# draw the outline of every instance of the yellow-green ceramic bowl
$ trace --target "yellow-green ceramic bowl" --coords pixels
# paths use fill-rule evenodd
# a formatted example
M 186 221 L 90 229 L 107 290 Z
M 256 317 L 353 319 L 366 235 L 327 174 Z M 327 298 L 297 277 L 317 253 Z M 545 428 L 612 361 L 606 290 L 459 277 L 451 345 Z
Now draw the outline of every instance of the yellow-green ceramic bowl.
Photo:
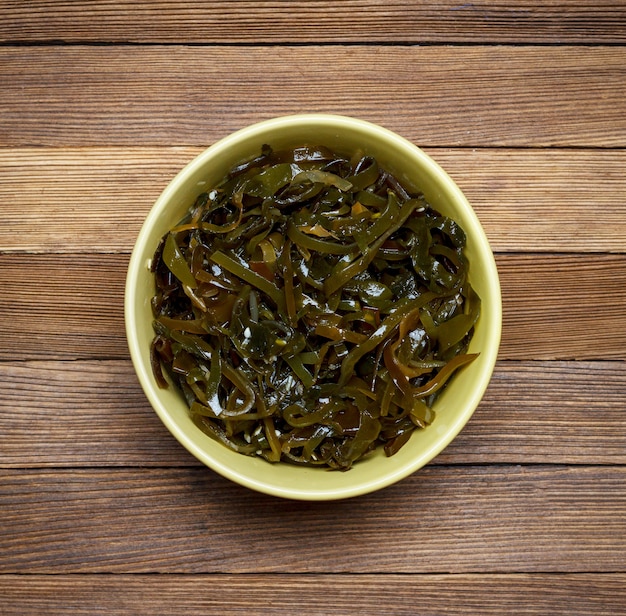
M 427 464 L 453 440 L 470 418 L 484 393 L 494 369 L 501 334 L 501 300 L 498 276 L 493 255 L 481 225 L 464 195 L 446 173 L 424 152 L 400 136 L 376 125 L 352 118 L 319 114 L 280 117 L 247 127 L 215 143 L 184 168 L 166 188 L 149 213 L 140 231 L 129 265 L 125 295 L 125 323 L 131 357 L 140 382 L 152 406 L 170 432 L 191 454 L 215 471 L 235 482 L 261 492 L 287 498 L 306 500 L 330 500 L 357 496 L 383 488 L 404 478 Z M 350 471 L 342 472 L 296 466 L 285 463 L 272 464 L 261 459 L 232 452 L 200 431 L 189 418 L 186 404 L 175 389 L 159 390 L 151 373 L 149 351 L 153 334 L 150 302 L 154 289 L 153 277 L 148 268 L 160 238 L 183 217 L 198 194 L 220 180 L 235 164 L 258 153 L 266 142 L 276 149 L 306 144 L 322 144 L 343 153 L 362 149 L 409 186 L 420 189 L 434 208 L 456 220 L 466 232 L 470 281 L 482 299 L 482 312 L 471 343 L 470 352 L 480 352 L 479 358 L 456 374 L 435 404 L 436 420 L 426 429 L 414 432 L 407 444 L 395 456 L 385 457 L 382 451 L 356 463 Z

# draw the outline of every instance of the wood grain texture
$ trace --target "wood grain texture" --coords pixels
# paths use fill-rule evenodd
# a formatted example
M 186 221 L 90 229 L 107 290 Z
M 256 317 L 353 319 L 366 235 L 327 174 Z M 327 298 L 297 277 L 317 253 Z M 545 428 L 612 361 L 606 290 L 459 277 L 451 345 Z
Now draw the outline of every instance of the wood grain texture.
M 416 614 L 626 615 L 626 327 L 626 0 L 411 1 L 327 0 L 262 1 L 0 0 L 0 380 L 0 615 L 33 614 Z M 503 291 L 504 328 L 500 360 L 482 403 L 460 436 L 428 467 L 386 490 L 348 501 L 316 503 L 282 501 L 246 490 L 204 468 L 174 440 L 148 405 L 130 366 L 123 329 L 123 289 L 129 253 L 145 214 L 169 179 L 200 150 L 244 125 L 282 114 L 317 111 L 341 113 L 380 123 L 421 146 L 447 169 L 472 202 L 496 251 Z
M 626 330 L 623 325 L 626 314 L 626 255 L 538 254 L 503 254 L 497 256 L 503 299 L 503 332 L 500 358 L 505 359 L 626 359 Z M 126 358 L 127 348 L 123 319 L 123 297 L 128 255 L 118 254 L 36 255 L 0 254 L 0 331 L 4 344 L 0 349 L 0 360 L 25 359 Z
M 54 468 L 120 466 L 164 467 L 201 466 L 172 437 L 152 410 L 139 385 L 130 361 L 55 361 L 0 363 L 0 378 L 5 392 L 0 401 L 0 468 Z M 485 396 L 469 423 L 451 445 L 435 460 L 433 464 L 626 464 L 626 429 L 624 425 L 624 401 L 626 397 L 626 364 L 622 362 L 506 362 L 499 362 Z
M 484 398 L 470 421 L 458 437 L 436 460 L 435 464 L 483 463 L 558 464 L 626 464 L 626 428 L 624 420 L 626 393 L 626 364 L 619 362 L 500 361 L 497 366 Z
M 626 6 L 623 2 L 564 0 L 549 3 L 532 0 L 501 2 L 490 0 L 462 3 L 452 0 L 433 2 L 394 0 L 374 4 L 365 0 L 332 1 L 328 0 L 254 2 L 242 1 L 193 2 L 158 1 L 147 3 L 99 0 L 95 2 L 53 2 L 39 0 L 29 3 L 5 1 L 0 5 L 4 18 L 0 24 L 0 40 L 11 42 L 65 41 L 70 42 L 178 42 L 209 43 L 292 42 L 386 42 L 390 41 L 433 42 L 555 42 L 625 42 Z
M 428 574 L 402 575 L 350 574 L 338 575 L 237 575 L 102 575 L 0 576 L 0 596 L 4 616 L 22 616 L 26 613 L 67 616 L 91 616 L 95 613 L 124 616 L 140 613 L 158 616 L 220 614 L 224 616 L 251 614 L 291 615 L 297 613 L 318 616 L 357 614 L 361 616 L 378 616 L 382 613 L 400 616 L 413 616 L 417 613 L 433 616 L 458 616 L 474 613 L 489 616 L 508 612 L 533 616 L 615 616 L 621 613 L 626 600 L 626 575 L 616 574 L 548 574 L 486 575 L 464 574 L 450 575 Z
M 23 362 L 16 364 L 0 363 L 0 377 L 5 385 L 5 395 L 0 401 L 0 466 L 16 467 L 25 466 L 67 467 L 76 466 L 173 466 L 200 465 L 170 435 L 151 408 L 138 382 L 130 360 L 109 361 L 63 361 Z
M 0 106 L 0 147 L 14 146 L 191 145 L 202 146 L 252 122 L 284 114 L 321 111 L 356 116 L 387 126 L 422 146 L 507 147 L 626 147 L 626 46 L 573 47 L 569 46 L 333 46 L 267 46 L 24 46 L 0 48 L 0 84 L 3 94 Z
M 545 359 L 626 358 L 622 336 L 626 311 L 626 261 L 620 256 L 602 255 L 592 258 L 582 255 L 540 255 L 503 255 L 498 261 L 503 291 L 503 333 L 502 358 L 530 358 Z M 619 340 L 620 350 L 612 345 Z
M 120 147 L 103 148 L 0 148 L 0 200 L 4 223 L 0 228 L 0 251 L 5 252 L 130 252 L 144 217 L 160 193 L 179 170 L 203 150 L 196 147 Z M 476 211 L 495 251 L 540 252 L 626 252 L 626 150 L 490 149 L 427 148 L 427 152 L 446 169 L 464 192 Z
M 428 467 L 386 490 L 355 499 L 325 503 L 286 501 L 248 491 L 202 468 L 27 470 L 0 470 L 0 506 L 4 514 L 0 538 L 0 573 L 264 573 L 435 573 L 626 572 L 626 466 L 571 467 L 549 466 L 514 467 L 493 465 L 473 467 Z
M 56 257 L 48 255 L 29 255 L 13 258 L 9 255 L 0 255 L 0 287 L 3 291 L 0 300 L 0 335 L 5 336 L 0 355 L 0 359 L 36 357 L 36 358 L 119 357 L 128 355 L 123 320 L 123 299 L 128 255 L 82 255 L 67 255 Z

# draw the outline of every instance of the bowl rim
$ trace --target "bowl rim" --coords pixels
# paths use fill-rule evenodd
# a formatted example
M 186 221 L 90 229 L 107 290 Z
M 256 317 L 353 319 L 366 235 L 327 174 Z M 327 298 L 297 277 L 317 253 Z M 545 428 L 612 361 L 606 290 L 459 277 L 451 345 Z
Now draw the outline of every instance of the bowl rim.
M 277 117 L 261 121 L 235 131 L 213 143 L 183 167 L 170 181 L 151 208 L 144 220 L 132 250 L 127 271 L 124 298 L 124 319 L 127 341 L 132 363 L 143 391 L 154 410 L 169 431 L 184 448 L 202 463 L 227 479 L 258 492 L 280 497 L 298 500 L 331 500 L 349 498 L 369 493 L 389 486 L 407 477 L 431 461 L 455 439 L 474 413 L 492 377 L 500 345 L 502 325 L 501 289 L 495 259 L 485 232 L 474 210 L 458 186 L 441 166 L 418 146 L 394 132 L 377 124 L 353 117 L 322 113 L 304 113 Z M 438 184 L 445 185 L 455 202 L 461 205 L 471 224 L 471 231 L 464 227 L 465 231 L 474 238 L 481 252 L 490 290 L 490 319 L 487 323 L 489 342 L 481 352 L 484 367 L 463 409 L 450 424 L 444 435 L 409 463 L 390 472 L 350 486 L 333 489 L 285 488 L 272 481 L 260 481 L 215 459 L 210 453 L 196 445 L 172 417 L 162 402 L 151 380 L 150 368 L 142 359 L 136 334 L 137 324 L 135 311 L 137 282 L 145 263 L 140 254 L 140 248 L 147 242 L 151 228 L 188 176 L 234 145 L 278 128 L 293 128 L 316 123 L 337 128 L 337 130 L 366 131 L 394 147 L 409 153 Z

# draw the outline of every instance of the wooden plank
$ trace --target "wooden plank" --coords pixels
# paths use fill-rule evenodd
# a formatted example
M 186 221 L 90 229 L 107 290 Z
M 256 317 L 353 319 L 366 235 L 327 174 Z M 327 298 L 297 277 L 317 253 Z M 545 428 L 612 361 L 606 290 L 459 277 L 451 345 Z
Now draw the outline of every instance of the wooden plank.
M 44 255 L 0 255 L 0 286 L 3 292 L 0 298 L 0 335 L 4 336 L 0 359 L 33 358 L 118 357 L 128 356 L 123 319 L 123 297 L 128 255 L 103 255 L 81 254 L 56 256 Z
M 95 148 L 7 148 L 0 151 L 0 193 L 4 222 L 0 230 L 0 250 L 4 252 L 128 252 L 133 245 L 144 217 L 162 190 L 181 168 L 203 150 L 197 147 L 147 148 Z M 475 208 L 495 251 L 572 252 L 626 252 L 626 150 L 474 149 L 427 148 L 427 152 L 450 173 Z
M 4 514 L 0 535 L 0 573 L 265 573 L 371 573 L 374 566 L 377 573 L 456 573 L 491 572 L 625 573 L 626 553 L 626 467 L 492 466 L 468 467 L 428 467 L 386 490 L 353 500 L 319 503 L 281 500 L 247 490 L 201 468 L 33 470 L 0 471 L 0 506 Z
M 131 251 L 142 223 L 150 208 L 170 180 L 189 162 L 201 152 L 201 148 L 178 147 L 158 148 L 64 148 L 12 148 L 0 149 L 0 201 L 5 222 L 0 229 L 0 249 L 4 252 L 126 252 Z
M 626 261 L 620 256 L 551 255 L 504 255 L 498 259 L 503 295 L 503 329 L 502 358 L 568 359 L 597 358 L 626 358 L 626 350 L 614 348 L 612 341 L 619 340 L 623 348 L 622 332 L 626 333 L 624 325 L 626 314 Z
M 488 0 L 466 3 L 449 0 L 433 3 L 392 0 L 382 3 L 354 0 L 339 3 L 327 0 L 284 2 L 196 2 L 192 4 L 168 1 L 138 3 L 127 0 L 113 4 L 105 0 L 94 2 L 49 2 L 38 0 L 27 3 L 6 1 L 2 3 L 3 20 L 0 25 L 0 40 L 7 42 L 65 41 L 70 42 L 185 42 L 202 43 L 299 42 L 382 42 L 397 41 L 424 42 L 553 42 L 612 43 L 625 41 L 626 5 L 622 2 L 572 0 L 546 3 L 535 0 L 518 0 L 514 2 L 499 2 Z
M 131 466 L 200 466 L 198 462 L 183 449 L 167 431 L 149 405 L 127 360 L 110 361 L 47 361 L 0 363 L 0 377 L 4 393 L 0 403 L 0 468 Z M 624 428 L 624 401 L 626 397 L 626 364 L 619 362 L 508 362 L 499 362 L 485 397 L 469 423 L 453 443 L 435 460 L 435 464 L 519 463 L 592 464 L 626 464 L 626 432 Z
M 626 248 L 626 182 L 623 171 L 626 166 L 626 150 L 559 150 L 551 149 L 523 150 L 489 149 L 457 150 L 426 149 L 428 153 L 444 167 L 464 192 L 481 220 L 494 251 L 543 252 L 624 252 Z
M 24 46 L 0 48 L 0 81 L 3 93 L 0 120 L 0 146 L 203 145 L 258 120 L 290 113 L 321 111 L 361 117 L 386 126 L 423 146 L 626 147 L 626 104 L 623 94 L 626 87 L 626 47 L 510 46 L 361 46 L 309 45 L 271 48 L 264 46 Z
M 502 286 L 504 323 L 500 358 L 506 359 L 626 359 L 626 330 L 623 325 L 626 314 L 626 255 L 536 254 L 505 254 L 496 256 Z M 0 360 L 77 358 L 127 358 L 127 347 L 123 322 L 123 296 L 128 256 L 119 254 L 34 255 L 0 254 L 0 333 L 4 343 L 0 350 Z
M 575 361 L 571 362 L 541 361 L 524 362 L 507 361 L 498 363 L 484 398 L 469 423 L 453 443 L 434 462 L 438 464 L 455 463 L 489 463 L 626 464 L 626 431 L 624 427 L 624 402 L 626 398 L 626 365 L 622 362 L 597 362 Z
M 347 615 L 378 616 L 382 613 L 391 613 L 397 616 L 415 616 L 416 609 L 425 610 L 431 616 L 462 616 L 471 612 L 485 615 L 500 615 L 507 611 L 518 613 L 521 605 L 526 616 L 615 616 L 621 612 L 626 600 L 626 576 L 622 574 L 459 574 L 455 575 L 427 574 L 408 575 L 394 574 L 327 575 L 315 574 L 302 575 L 283 573 L 279 575 L 130 575 L 0 575 L 0 598 L 5 616 L 21 616 L 25 613 L 70 616 L 91 616 L 95 613 L 126 616 L 141 613 L 155 616 L 220 614 L 224 616 L 263 613 L 279 616 L 305 613 L 310 616 Z
M 51 467 L 92 466 L 171 466 L 200 465 L 197 461 L 176 442 L 154 413 L 141 389 L 129 360 L 106 361 L 48 361 L 20 362 L 16 364 L 0 363 L 0 374 L 4 379 L 4 393 L 0 401 L 0 466 L 16 467 L 31 466 Z

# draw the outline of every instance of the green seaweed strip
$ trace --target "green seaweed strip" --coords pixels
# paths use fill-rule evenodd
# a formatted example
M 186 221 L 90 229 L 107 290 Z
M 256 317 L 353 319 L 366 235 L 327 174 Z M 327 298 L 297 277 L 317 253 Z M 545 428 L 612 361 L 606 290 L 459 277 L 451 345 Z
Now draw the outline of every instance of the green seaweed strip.
M 175 240 L 174 236 L 171 232 L 167 236 L 163 250 L 162 257 L 163 261 L 174 275 L 180 280 L 182 284 L 194 289 L 197 285 L 196 280 L 191 271 L 183 254 Z
M 211 255 L 211 260 L 249 284 L 252 285 L 271 298 L 277 306 L 282 308 L 284 305 L 284 298 L 279 288 L 262 276 L 244 266 L 239 262 L 219 250 Z

